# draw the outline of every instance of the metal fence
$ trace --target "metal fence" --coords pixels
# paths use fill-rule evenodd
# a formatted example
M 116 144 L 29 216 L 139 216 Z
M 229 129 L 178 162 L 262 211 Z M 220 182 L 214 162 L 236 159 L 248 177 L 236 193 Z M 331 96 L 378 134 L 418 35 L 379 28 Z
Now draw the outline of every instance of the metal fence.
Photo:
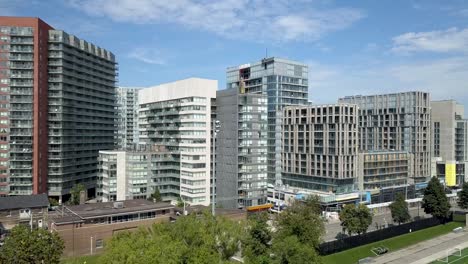
M 405 234 L 415 231 L 423 229 L 441 224 L 439 220 L 435 218 L 427 218 L 419 220 L 399 225 L 395 225 L 387 228 L 378 230 L 363 234 L 344 238 L 337 240 L 322 243 L 319 247 L 319 251 L 321 255 L 327 255 L 343 251 L 352 248 L 382 240 Z M 447 221 L 452 221 L 453 217 L 452 214 Z

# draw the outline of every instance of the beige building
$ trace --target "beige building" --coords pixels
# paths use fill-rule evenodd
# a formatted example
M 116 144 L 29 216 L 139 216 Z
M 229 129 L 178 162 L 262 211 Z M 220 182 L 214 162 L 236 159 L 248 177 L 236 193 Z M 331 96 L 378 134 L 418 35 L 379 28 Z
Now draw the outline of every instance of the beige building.
M 468 174 L 467 170 L 468 162 L 468 158 L 467 154 L 468 148 L 468 120 L 464 119 L 464 106 L 458 103 L 454 100 L 444 100 L 440 101 L 431 101 L 432 129 L 433 133 L 432 142 L 432 175 L 444 179 L 447 186 L 453 186 L 458 185 L 468 180 Z
M 390 187 L 393 188 L 408 185 L 409 179 L 411 179 L 413 156 L 407 152 L 403 151 L 377 151 L 375 152 L 371 152 L 359 153 L 358 164 L 358 175 L 359 189 L 368 191 Z
M 406 92 L 364 96 L 360 95 L 343 97 L 339 99 L 339 103 L 356 104 L 359 106 L 359 149 L 364 152 L 369 151 L 406 151 L 414 156 L 412 177 L 410 183 L 422 183 L 427 182 L 431 174 L 431 134 L 430 97 L 429 93 L 416 91 L 414 92 Z
M 358 150 L 358 109 L 356 105 L 337 104 L 333 105 L 290 107 L 286 107 L 283 113 L 283 139 L 282 152 L 283 184 L 293 187 L 336 193 L 343 193 L 350 192 L 356 189 Z

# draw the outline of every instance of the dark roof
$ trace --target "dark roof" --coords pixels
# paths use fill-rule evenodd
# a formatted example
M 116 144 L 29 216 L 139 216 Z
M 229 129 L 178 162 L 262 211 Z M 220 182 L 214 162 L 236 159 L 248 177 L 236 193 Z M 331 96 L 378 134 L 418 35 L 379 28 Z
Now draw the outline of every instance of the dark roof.
M 20 196 L 16 196 L 0 197 L 0 211 L 3 210 L 21 209 L 30 208 L 47 207 L 49 206 L 49 202 L 47 194 L 37 194 L 39 195 Z
M 124 204 L 122 208 L 114 208 L 114 202 L 108 202 L 100 203 L 86 204 L 71 206 L 67 206 L 64 209 L 64 214 L 62 217 L 61 213 L 62 207 L 58 206 L 57 210 L 60 211 L 56 213 L 55 217 L 53 217 L 56 224 L 74 222 L 78 222 L 82 221 L 86 219 L 109 216 L 114 215 L 143 212 L 149 211 L 153 211 L 156 209 L 172 209 L 175 207 L 168 203 L 160 202 L 162 203 L 155 203 L 142 199 L 136 199 L 132 200 L 119 201 Z
M 223 215 L 225 216 L 239 214 L 246 214 L 246 211 L 242 209 L 235 209 L 219 208 L 215 208 L 215 211 L 216 215 Z M 185 209 L 189 214 L 194 213 L 200 213 L 206 211 L 210 212 L 211 214 L 211 206 L 195 205 L 190 205 L 192 206 L 187 206 Z M 179 207 L 173 210 L 182 214 L 183 208 Z

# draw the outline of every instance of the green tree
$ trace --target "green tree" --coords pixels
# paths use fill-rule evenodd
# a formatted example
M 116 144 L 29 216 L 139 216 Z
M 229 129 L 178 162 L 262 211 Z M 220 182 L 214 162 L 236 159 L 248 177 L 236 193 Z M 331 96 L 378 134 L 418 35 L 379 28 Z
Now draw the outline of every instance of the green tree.
M 348 232 L 349 235 L 356 234 L 360 234 L 365 233 L 372 222 L 372 215 L 370 211 L 365 204 L 361 204 L 357 206 L 352 204 L 349 204 L 344 206 L 343 210 L 340 212 L 339 216 L 343 230 Z
M 272 238 L 272 233 L 270 228 L 267 222 L 268 220 L 268 214 L 264 212 L 264 213 L 252 215 L 248 220 L 246 236 L 243 240 L 242 245 L 242 251 L 244 259 L 246 263 L 259 264 L 268 263 L 271 250 L 270 246 Z
M 411 218 L 410 213 L 409 215 L 408 205 L 404 198 L 403 194 L 399 193 L 397 196 L 395 201 L 390 204 L 390 208 L 393 221 L 399 223 L 399 224 L 404 223 L 410 220 Z
M 52 232 L 42 229 L 31 230 L 27 226 L 19 225 L 13 228 L 11 234 L 6 238 L 5 243 L 0 249 L 0 263 L 31 264 L 49 263 L 51 264 L 60 263 L 60 259 L 64 248 L 64 242 L 56 232 Z
M 58 206 L 59 204 L 57 200 L 53 198 L 49 198 L 49 202 L 50 206 Z
M 321 237 L 324 232 L 324 224 L 320 214 L 321 212 L 318 197 L 314 196 L 310 196 L 304 201 L 296 201 L 278 216 L 275 224 L 276 230 L 273 236 L 272 245 L 272 263 L 279 263 L 283 264 L 294 263 L 321 263 L 321 259 L 317 252 L 317 249 L 321 241 Z
M 466 182 L 465 182 L 462 187 L 462 189 L 458 194 L 458 200 L 457 202 L 459 207 L 463 209 L 468 209 L 468 183 Z
M 425 213 L 430 214 L 435 217 L 442 221 L 445 221 L 449 215 L 450 207 L 447 197 L 445 193 L 443 185 L 440 182 L 437 177 L 432 177 L 424 191 L 424 194 L 422 202 L 422 208 L 424 208 Z
M 321 211 L 319 203 L 318 197 L 314 196 L 310 196 L 304 201 L 296 201 L 278 216 L 276 226 L 277 231 L 275 235 L 275 239 L 282 239 L 286 237 L 294 235 L 300 242 L 317 249 L 321 241 L 320 239 L 324 232 L 324 224 L 320 215 Z
M 158 202 L 162 202 L 162 197 L 160 191 L 158 187 L 156 187 L 154 192 L 151 194 L 150 199 L 152 201 Z
M 230 257 L 239 251 L 240 239 L 243 235 L 243 226 L 235 222 L 220 217 L 214 218 L 207 212 L 200 215 L 190 215 L 181 217 L 174 223 L 166 223 L 156 224 L 148 229 L 141 229 L 132 233 L 128 232 L 116 235 L 110 241 L 106 243 L 106 249 L 99 263 L 133 263 L 137 264 L 150 263 L 188 263 L 228 263 Z
M 310 264 L 312 263 L 317 264 L 322 263 L 322 261 L 316 250 L 312 247 L 308 246 L 307 244 L 301 243 L 299 239 L 296 236 L 292 235 L 280 240 L 276 240 L 273 244 L 273 261 L 270 263 L 279 264 Z
M 183 207 L 184 206 L 184 202 L 181 197 L 178 197 L 176 205 L 178 207 Z
M 80 204 L 80 195 L 81 191 L 86 191 L 86 189 L 84 185 L 80 183 L 80 184 L 73 185 L 75 186 L 71 189 L 70 193 L 71 195 L 69 202 L 70 205 L 76 205 Z

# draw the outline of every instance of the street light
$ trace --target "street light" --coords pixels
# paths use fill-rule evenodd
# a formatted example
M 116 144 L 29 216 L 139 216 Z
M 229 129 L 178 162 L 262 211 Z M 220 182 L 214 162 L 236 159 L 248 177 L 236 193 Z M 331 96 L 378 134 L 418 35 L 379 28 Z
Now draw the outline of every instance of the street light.
M 216 139 L 217 133 L 218 133 L 221 126 L 220 121 L 218 120 L 213 120 L 213 124 L 212 126 L 213 132 L 213 136 L 212 153 L 213 151 L 212 160 L 212 164 L 213 162 L 212 169 L 213 173 L 212 182 L 212 215 L 215 216 L 215 174 L 216 170 L 215 167 L 216 147 Z
M 187 215 L 186 208 L 186 203 L 184 199 L 183 200 L 182 195 L 180 195 L 180 198 L 183 203 L 183 214 L 184 216 Z

